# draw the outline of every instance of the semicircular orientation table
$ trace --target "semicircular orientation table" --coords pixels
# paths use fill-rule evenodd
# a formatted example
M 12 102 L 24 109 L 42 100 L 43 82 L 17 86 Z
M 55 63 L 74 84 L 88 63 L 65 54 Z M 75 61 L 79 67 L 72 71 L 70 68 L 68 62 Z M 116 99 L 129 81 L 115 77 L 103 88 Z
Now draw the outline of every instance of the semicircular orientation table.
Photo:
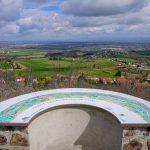
M 27 126 L 33 118 L 39 114 L 47 110 L 49 110 L 57 107 L 58 108 L 63 106 L 82 105 L 96 107 L 105 110 L 110 113 L 117 118 L 121 125 L 137 125 L 150 126 L 150 103 L 142 99 L 124 94 L 120 93 L 102 90 L 92 89 L 72 89 L 68 88 L 70 89 L 61 89 L 51 90 L 36 92 L 20 96 L 13 98 L 10 99 L 0 103 L 0 125 L 7 125 L 5 126 L 18 125 Z

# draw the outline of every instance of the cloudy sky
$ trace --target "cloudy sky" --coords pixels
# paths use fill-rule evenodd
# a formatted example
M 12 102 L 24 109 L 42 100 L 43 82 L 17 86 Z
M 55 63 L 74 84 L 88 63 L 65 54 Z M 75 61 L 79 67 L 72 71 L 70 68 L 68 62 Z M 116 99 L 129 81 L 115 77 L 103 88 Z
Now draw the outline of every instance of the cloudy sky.
M 150 0 L 0 0 L 0 40 L 98 40 L 103 38 L 138 37 L 149 37 L 150 33 Z

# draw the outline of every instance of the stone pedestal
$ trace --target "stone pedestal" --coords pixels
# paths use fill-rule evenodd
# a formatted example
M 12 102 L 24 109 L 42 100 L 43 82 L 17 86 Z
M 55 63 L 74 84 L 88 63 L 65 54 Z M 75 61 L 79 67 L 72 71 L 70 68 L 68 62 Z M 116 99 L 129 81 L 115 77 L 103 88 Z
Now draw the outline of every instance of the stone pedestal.
M 30 150 L 29 142 L 28 137 L 28 128 L 26 127 L 0 127 L 0 150 Z M 125 128 L 123 129 L 122 144 L 122 150 L 150 150 L 150 128 Z

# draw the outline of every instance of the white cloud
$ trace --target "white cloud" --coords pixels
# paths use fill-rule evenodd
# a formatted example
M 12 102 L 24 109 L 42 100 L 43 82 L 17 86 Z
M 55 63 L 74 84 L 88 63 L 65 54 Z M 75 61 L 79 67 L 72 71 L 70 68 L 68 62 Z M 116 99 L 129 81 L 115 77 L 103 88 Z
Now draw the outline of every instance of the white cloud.
M 114 15 L 124 13 L 131 11 L 135 11 L 140 9 L 144 7 L 148 2 L 148 0 L 123 0 L 125 1 L 117 0 L 82 0 L 64 0 L 66 1 L 62 2 L 61 7 L 62 11 L 67 14 L 71 14 L 77 16 L 103 16 Z
M 20 16 L 22 8 L 22 0 L 0 0 L 0 20 L 3 21 L 11 21 L 16 20 Z
M 5 35 L 10 34 L 14 34 L 19 32 L 19 29 L 20 27 L 14 23 L 10 23 L 12 24 L 9 24 L 5 26 L 4 26 L 1 28 L 0 33 Z
M 56 0 L 24 0 L 29 2 L 32 3 L 45 3 L 58 1 Z
M 126 0 L 122 1 L 118 0 L 72 0 L 62 0 L 62 3 L 60 3 L 62 11 L 66 13 L 55 11 L 52 12 L 48 11 L 43 11 L 40 6 L 44 4 L 44 6 L 48 5 L 49 7 L 49 2 L 53 2 L 56 0 L 48 0 L 28 1 L 28 5 L 24 6 L 22 3 L 22 0 L 0 0 L 0 7 L 1 11 L 0 16 L 0 34 L 6 35 L 8 37 L 14 37 L 24 39 L 30 39 L 34 40 L 41 39 L 50 39 L 55 40 L 91 38 L 98 37 L 106 35 L 114 35 L 118 36 L 123 35 L 138 35 L 136 34 L 145 35 L 150 35 L 150 4 L 148 5 L 146 0 Z M 32 6 L 31 2 L 38 2 L 38 7 L 28 7 L 29 3 Z

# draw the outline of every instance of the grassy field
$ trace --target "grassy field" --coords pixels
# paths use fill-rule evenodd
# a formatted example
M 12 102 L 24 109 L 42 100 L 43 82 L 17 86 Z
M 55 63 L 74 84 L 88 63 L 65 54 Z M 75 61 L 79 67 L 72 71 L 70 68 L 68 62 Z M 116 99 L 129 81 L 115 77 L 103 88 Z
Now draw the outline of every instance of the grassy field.
M 12 69 L 12 67 L 10 63 L 6 62 L 0 62 L 0 69 Z
M 120 54 L 116 55 L 112 55 L 114 56 L 110 59 L 117 60 L 115 59 L 123 61 L 129 62 L 133 63 L 131 62 L 137 62 L 137 60 L 130 58 L 126 55 Z
M 87 75 L 88 76 L 94 76 L 113 77 L 117 71 L 116 69 L 117 69 L 115 65 L 113 64 L 111 60 L 107 59 L 102 59 L 91 61 L 85 59 L 77 58 L 79 59 L 68 58 L 64 58 L 60 60 L 50 60 L 46 58 L 40 58 L 40 59 L 22 60 L 16 62 L 24 66 L 24 68 L 29 68 L 27 69 L 32 70 L 33 76 L 43 77 L 46 76 L 50 76 L 58 74 L 66 75 L 72 73 L 79 74 L 83 73 Z M 22 72 L 22 70 L 17 70 L 16 73 Z
M 100 48 L 90 48 L 86 50 L 89 51 L 101 51 L 105 49 Z
M 78 74 L 80 74 L 79 75 L 83 73 L 87 76 L 104 77 L 114 77 L 117 71 L 117 67 L 112 60 L 119 60 L 121 61 L 134 62 L 138 60 L 131 59 L 124 55 L 118 55 L 111 57 L 113 58 L 108 58 L 90 59 L 92 60 L 81 58 L 62 58 L 59 60 L 49 60 L 49 59 L 45 57 L 46 51 L 38 49 L 37 50 L 29 49 L 15 49 L 10 51 L 6 54 L 9 58 L 9 56 L 18 56 L 16 57 L 20 59 L 14 62 L 19 65 L 22 69 L 14 69 L 15 74 L 24 76 L 30 72 L 31 72 L 33 76 L 40 77 L 49 77 L 53 75 L 59 74 L 66 75 L 71 73 Z M 12 69 L 12 67 L 9 63 L 5 62 L 0 62 L 0 69 Z M 95 49 L 92 50 L 100 50 L 99 48 Z
M 138 52 L 139 54 L 143 55 L 150 56 L 150 51 L 142 51 Z
M 40 49 L 10 49 L 12 50 L 7 50 L 7 52 L 5 54 L 1 53 L 0 54 L 0 55 L 9 56 L 34 56 L 42 54 L 45 54 L 45 51 Z

